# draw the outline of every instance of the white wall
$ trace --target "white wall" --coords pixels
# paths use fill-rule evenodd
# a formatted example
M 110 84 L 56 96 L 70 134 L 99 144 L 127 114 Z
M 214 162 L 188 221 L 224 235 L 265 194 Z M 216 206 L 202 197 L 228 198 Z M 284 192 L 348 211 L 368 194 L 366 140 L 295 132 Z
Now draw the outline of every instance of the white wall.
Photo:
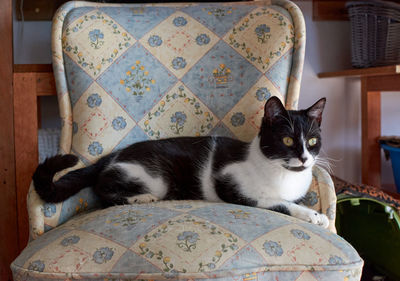
M 321 97 L 327 97 L 327 103 L 323 121 L 323 148 L 326 156 L 336 160 L 331 163 L 335 175 L 351 181 L 359 182 L 361 177 L 360 165 L 361 147 L 360 81 L 356 78 L 350 79 L 338 78 L 318 79 L 317 73 L 351 68 L 350 39 L 350 22 L 328 21 L 318 22 L 312 21 L 312 1 L 295 1 L 302 10 L 306 19 L 307 35 L 306 57 L 303 75 L 301 95 L 299 107 L 304 108 L 309 106 Z M 50 40 L 51 22 L 25 22 L 22 29 L 22 23 L 14 21 L 14 63 L 51 63 Z M 382 93 L 382 135 L 400 135 L 400 126 L 395 124 L 400 122 L 400 93 Z M 58 127 L 56 104 L 55 99 L 47 98 L 43 100 L 42 106 L 44 127 Z M 389 183 L 394 182 L 390 164 L 383 159 L 382 161 L 383 183 Z

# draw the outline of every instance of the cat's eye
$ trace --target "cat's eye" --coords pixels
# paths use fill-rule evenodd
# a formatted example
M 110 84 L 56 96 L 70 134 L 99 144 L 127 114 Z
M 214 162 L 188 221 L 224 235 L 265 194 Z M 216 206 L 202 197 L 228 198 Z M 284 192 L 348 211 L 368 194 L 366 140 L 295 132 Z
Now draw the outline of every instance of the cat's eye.
M 290 137 L 284 137 L 282 140 L 285 145 L 288 146 L 292 146 L 293 144 L 293 139 Z
M 313 146 L 317 144 L 317 138 L 310 138 L 308 141 L 309 146 Z

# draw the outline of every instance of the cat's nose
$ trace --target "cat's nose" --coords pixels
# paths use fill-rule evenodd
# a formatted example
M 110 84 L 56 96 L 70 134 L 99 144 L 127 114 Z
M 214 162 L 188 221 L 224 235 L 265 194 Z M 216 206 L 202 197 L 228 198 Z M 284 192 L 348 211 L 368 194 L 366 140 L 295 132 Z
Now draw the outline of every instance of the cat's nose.
M 308 158 L 304 156 L 300 156 L 299 159 L 303 164 L 308 160 Z

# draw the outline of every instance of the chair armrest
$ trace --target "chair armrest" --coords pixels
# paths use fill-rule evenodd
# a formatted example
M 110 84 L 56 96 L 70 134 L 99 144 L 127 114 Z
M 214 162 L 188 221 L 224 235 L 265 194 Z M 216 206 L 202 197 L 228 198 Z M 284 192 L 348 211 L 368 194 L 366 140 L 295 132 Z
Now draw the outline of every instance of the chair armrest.
M 30 240 L 34 240 L 39 236 L 46 232 L 67 221 L 76 215 L 96 208 L 100 205 L 100 201 L 90 188 L 85 188 L 75 195 L 60 203 L 45 203 L 35 191 L 33 182 L 32 181 L 27 197 L 27 204 L 29 219 L 29 230 L 30 234 L 29 236 Z
M 315 165 L 313 168 L 313 178 L 312 183 L 308 192 L 304 200 L 303 199 L 303 204 L 317 211 L 326 215 L 329 220 L 329 224 L 328 228 L 331 232 L 336 233 L 335 221 L 336 213 L 336 195 L 333 182 L 328 172 L 324 169 Z

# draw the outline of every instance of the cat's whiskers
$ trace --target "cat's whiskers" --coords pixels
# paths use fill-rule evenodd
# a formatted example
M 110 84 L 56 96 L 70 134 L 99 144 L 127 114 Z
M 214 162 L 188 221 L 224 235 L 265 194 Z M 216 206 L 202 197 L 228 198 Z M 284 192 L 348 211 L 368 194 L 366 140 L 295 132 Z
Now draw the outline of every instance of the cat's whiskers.
M 293 121 L 290 116 L 290 113 L 288 113 L 289 118 L 286 117 L 282 114 L 278 115 L 281 117 L 286 120 L 289 124 L 289 127 L 293 133 L 295 132 L 294 128 L 294 124 Z
M 331 166 L 330 159 L 325 158 L 321 156 L 316 156 L 314 160 L 316 165 L 325 169 L 331 174 L 333 173 L 333 170 Z

